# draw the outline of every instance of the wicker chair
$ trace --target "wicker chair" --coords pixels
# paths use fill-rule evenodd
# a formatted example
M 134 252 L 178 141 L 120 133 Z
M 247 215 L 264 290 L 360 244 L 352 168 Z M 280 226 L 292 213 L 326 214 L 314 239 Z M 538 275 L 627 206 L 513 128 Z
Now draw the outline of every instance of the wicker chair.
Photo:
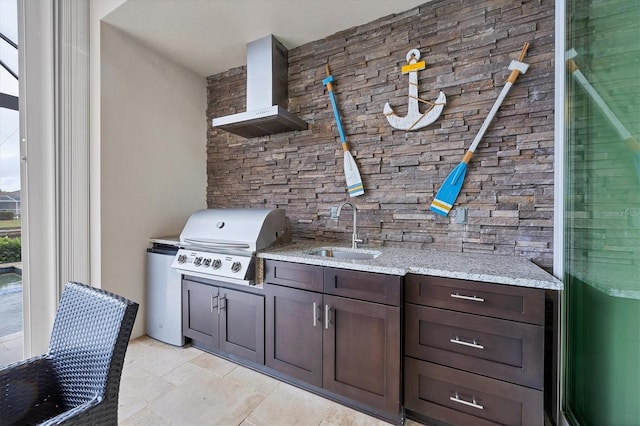
M 63 425 L 117 425 L 119 387 L 125 354 L 138 308 L 138 304 L 108 292 L 77 283 L 67 283 L 56 314 L 48 353 L 0 368 L 0 425 L 26 424 Z

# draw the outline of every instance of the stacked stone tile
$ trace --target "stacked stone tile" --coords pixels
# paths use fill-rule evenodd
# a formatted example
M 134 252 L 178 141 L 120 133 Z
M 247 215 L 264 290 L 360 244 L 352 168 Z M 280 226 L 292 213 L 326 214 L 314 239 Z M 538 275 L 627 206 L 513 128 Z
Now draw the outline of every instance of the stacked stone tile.
M 525 256 L 546 269 L 552 267 L 553 211 L 554 2 L 550 1 L 483 0 L 469 3 L 462 0 L 435 0 L 400 14 L 384 17 L 368 24 L 349 29 L 289 51 L 289 110 L 308 122 L 309 130 L 250 139 L 246 139 L 212 128 L 210 119 L 245 110 L 246 69 L 239 67 L 208 78 L 208 185 L 207 200 L 209 207 L 285 207 L 295 237 L 332 241 L 349 241 L 351 230 L 350 214 L 338 221 L 330 219 L 330 207 L 345 201 L 355 202 L 359 210 L 359 231 L 370 244 Z M 510 61 L 516 58 L 525 41 L 532 43 L 525 61 L 531 68 L 517 80 L 476 151 L 454 208 L 468 208 L 467 224 L 456 224 L 452 216 L 444 218 L 429 212 L 428 206 L 447 175 L 461 160 L 505 82 Z M 408 77 L 400 73 L 408 50 L 418 47 L 428 67 L 418 73 L 420 98 L 433 101 L 441 90 L 447 95 L 447 105 L 437 122 L 414 133 L 392 129 L 381 112 L 387 101 L 398 115 L 406 114 Z M 334 85 L 347 140 L 360 170 L 366 191 L 364 196 L 349 199 L 346 189 L 340 143 L 329 100 L 322 82 L 327 61 L 336 80 Z

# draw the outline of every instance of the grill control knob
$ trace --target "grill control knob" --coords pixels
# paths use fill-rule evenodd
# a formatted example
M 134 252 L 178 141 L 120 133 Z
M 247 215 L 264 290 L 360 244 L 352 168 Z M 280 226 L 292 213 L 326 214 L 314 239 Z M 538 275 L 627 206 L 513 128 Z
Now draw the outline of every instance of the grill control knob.
M 183 264 L 186 260 L 186 255 L 182 254 L 178 256 L 177 260 L 179 264 Z
M 219 259 L 213 259 L 211 266 L 214 269 L 219 269 L 221 266 L 221 260 Z
M 231 269 L 233 272 L 237 272 L 240 271 L 241 267 L 241 263 L 236 261 L 237 262 L 233 262 L 232 266 L 231 264 Z
M 203 258 L 201 257 L 196 257 L 194 260 L 194 266 L 200 266 L 202 262 Z
M 208 267 L 211 263 L 211 259 L 209 258 L 205 258 L 207 259 L 204 259 L 202 263 L 204 267 Z

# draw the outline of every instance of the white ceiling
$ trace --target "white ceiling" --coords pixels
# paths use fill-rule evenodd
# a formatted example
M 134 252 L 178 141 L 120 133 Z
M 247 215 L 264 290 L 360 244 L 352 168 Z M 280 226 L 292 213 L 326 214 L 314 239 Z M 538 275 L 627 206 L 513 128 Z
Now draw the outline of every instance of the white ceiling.
M 273 34 L 289 49 L 320 39 L 351 27 L 367 23 L 390 14 L 406 11 L 430 0 L 127 0 L 103 19 L 105 21 L 167 57 L 203 76 L 213 75 L 231 68 L 246 64 L 246 44 L 268 34 Z

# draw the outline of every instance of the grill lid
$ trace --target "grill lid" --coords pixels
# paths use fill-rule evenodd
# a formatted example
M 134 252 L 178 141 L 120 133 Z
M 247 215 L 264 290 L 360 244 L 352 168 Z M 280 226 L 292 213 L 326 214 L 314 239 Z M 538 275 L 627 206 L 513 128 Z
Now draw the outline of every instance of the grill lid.
M 285 233 L 285 209 L 251 209 L 229 208 L 218 208 L 216 209 L 203 209 L 192 214 L 188 220 L 180 235 L 180 244 L 186 248 L 225 252 L 250 254 L 258 250 L 268 247 Z

